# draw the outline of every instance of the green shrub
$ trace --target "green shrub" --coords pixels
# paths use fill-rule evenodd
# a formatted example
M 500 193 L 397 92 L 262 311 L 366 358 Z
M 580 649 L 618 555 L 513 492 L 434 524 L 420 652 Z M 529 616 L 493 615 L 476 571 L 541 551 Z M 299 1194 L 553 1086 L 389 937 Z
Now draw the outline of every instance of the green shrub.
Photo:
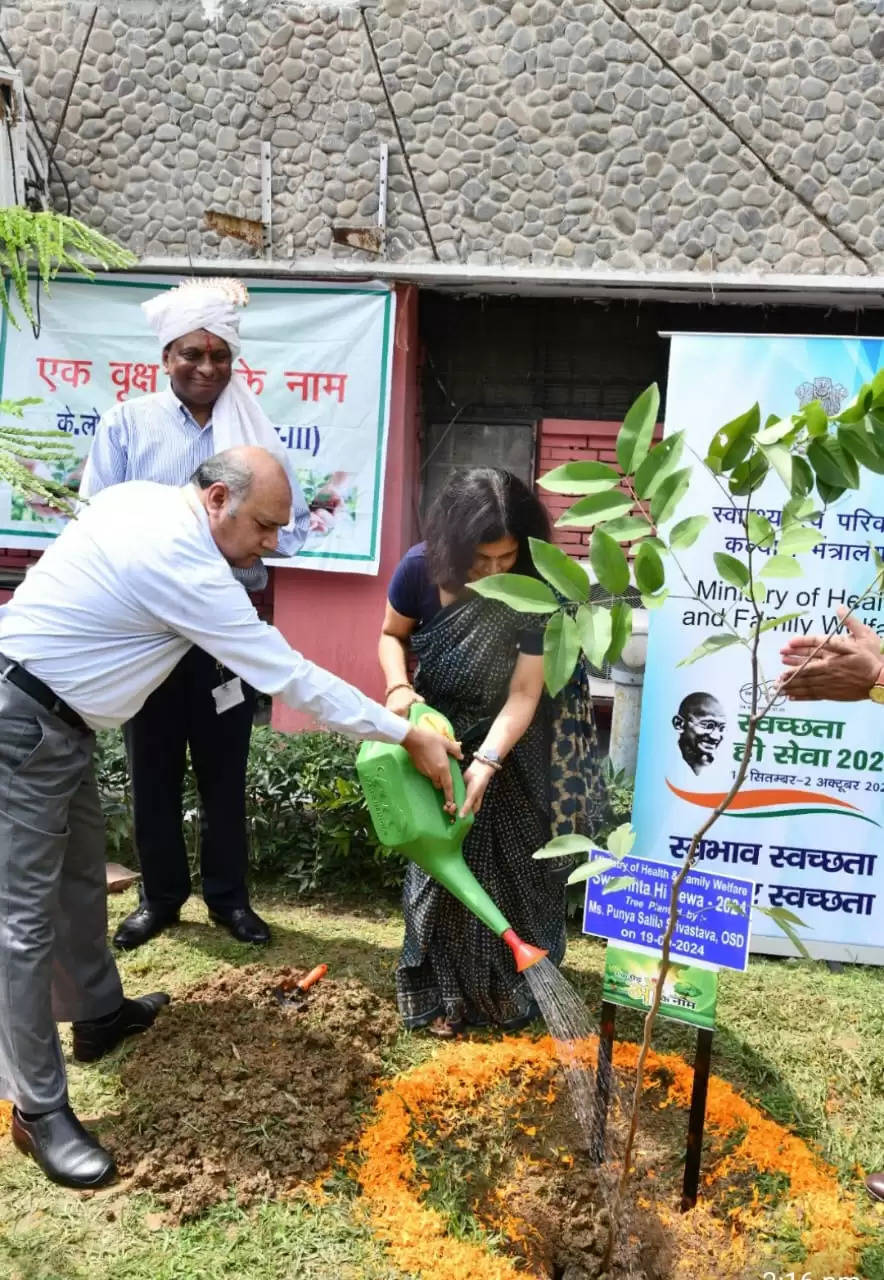
M 603 764 L 604 775 L 610 809 L 610 830 L 614 829 L 624 823 L 631 822 L 634 796 L 634 779 L 626 774 L 624 770 L 615 770 L 609 758 L 606 758 Z M 602 836 L 606 838 L 610 831 L 594 833 L 597 838 Z
M 124 748 L 122 733 L 117 731 L 98 732 L 95 759 L 95 772 L 105 821 L 107 853 L 115 859 L 125 861 L 133 855 L 132 834 L 131 799 L 127 761 Z
M 605 758 L 602 766 L 608 801 L 608 816 L 604 826 L 591 833 L 592 838 L 599 848 L 606 848 L 607 838 L 613 830 L 622 824 L 631 822 L 634 793 L 634 779 L 626 774 L 624 770 L 615 770 L 609 758 Z M 582 919 L 586 890 L 584 882 L 570 887 L 568 894 L 568 914 L 575 918 Z
M 251 867 L 260 874 L 285 878 L 300 893 L 341 887 L 389 890 L 400 884 L 404 861 L 394 852 L 377 843 L 355 772 L 356 745 L 339 736 L 322 732 L 284 734 L 259 726 L 252 733 L 246 777 L 246 805 Z M 117 859 L 134 858 L 131 827 L 131 794 L 121 733 L 100 733 L 95 766 L 107 828 L 108 851 Z M 193 871 L 199 866 L 200 808 L 194 775 L 189 767 L 185 776 L 182 807 L 185 836 Z

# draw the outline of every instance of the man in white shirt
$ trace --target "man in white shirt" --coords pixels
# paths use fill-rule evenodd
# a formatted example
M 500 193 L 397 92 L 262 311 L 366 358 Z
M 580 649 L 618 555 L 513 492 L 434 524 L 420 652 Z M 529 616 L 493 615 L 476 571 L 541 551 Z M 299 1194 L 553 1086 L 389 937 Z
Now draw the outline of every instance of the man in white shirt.
M 68 1103 L 65 1070 L 55 1021 L 73 1021 L 73 1057 L 95 1061 L 127 1035 L 147 1029 L 168 997 L 161 993 L 125 1000 L 107 942 L 103 822 L 92 766 L 95 728 L 115 727 L 132 717 L 194 643 L 236 674 L 218 692 L 219 709 L 241 697 L 240 680 L 312 713 L 329 727 L 355 736 L 402 743 L 416 765 L 452 800 L 448 755 L 459 756 L 459 745 L 414 727 L 291 649 L 278 631 L 261 621 L 230 568 L 252 564 L 273 545 L 291 510 L 291 492 L 284 468 L 262 448 L 229 450 L 203 464 L 185 489 L 138 481 L 106 489 L 66 528 L 0 611 L 0 1096 L 13 1100 L 12 1138 L 54 1181 L 80 1188 L 100 1185 L 114 1175 L 113 1159 L 80 1124 Z
M 243 943 L 262 944 L 271 940 L 268 925 L 251 909 L 247 884 L 248 848 L 245 795 L 246 769 L 257 694 L 248 682 L 241 684 L 242 697 L 219 716 L 212 692 L 232 677 L 203 647 L 194 644 L 123 729 L 132 783 L 135 844 L 142 872 L 140 904 L 119 926 L 112 941 L 122 949 L 134 949 L 176 921 L 192 887 L 183 827 L 182 792 L 188 748 L 200 795 L 200 864 L 202 893 L 212 919 Z M 80 486 L 81 497 L 90 498 L 111 485 L 132 481 L 152 481 L 180 487 L 213 455 L 236 445 L 257 444 L 286 457 L 273 426 L 249 387 L 233 374 L 233 362 L 240 349 L 240 309 L 249 299 L 241 280 L 192 280 L 149 299 L 142 307 L 160 343 L 164 370 L 171 380 L 168 389 L 116 404 L 101 418 Z M 287 558 L 296 554 L 306 537 L 311 515 L 290 471 L 293 513 L 271 551 Z M 262 561 L 233 572 L 246 591 L 260 591 L 268 580 Z

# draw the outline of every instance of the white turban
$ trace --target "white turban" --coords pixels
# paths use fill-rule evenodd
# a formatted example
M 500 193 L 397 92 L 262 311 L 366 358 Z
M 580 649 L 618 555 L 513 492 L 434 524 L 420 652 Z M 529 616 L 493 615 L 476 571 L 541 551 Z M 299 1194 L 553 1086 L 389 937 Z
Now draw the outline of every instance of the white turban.
M 239 354 L 241 347 L 239 332 L 240 308 L 248 303 L 248 293 L 241 281 L 230 279 L 187 281 L 143 303 L 141 307 L 163 350 L 172 342 L 190 332 L 203 329 L 222 339 L 228 345 L 232 358 Z M 212 411 L 212 426 L 215 451 L 220 452 L 241 445 L 259 446 L 271 452 L 286 468 L 292 491 L 292 516 L 288 525 L 279 532 L 279 552 L 286 556 L 294 556 L 303 544 L 309 530 L 310 515 L 288 456 L 273 426 L 255 396 L 242 379 L 234 374 L 214 404 Z
M 240 281 L 218 279 L 186 282 L 143 303 L 142 308 L 163 349 L 178 338 L 196 330 L 205 329 L 223 340 L 230 349 L 233 357 L 242 349 L 239 337 L 240 314 L 238 309 L 248 303 L 247 291 Z

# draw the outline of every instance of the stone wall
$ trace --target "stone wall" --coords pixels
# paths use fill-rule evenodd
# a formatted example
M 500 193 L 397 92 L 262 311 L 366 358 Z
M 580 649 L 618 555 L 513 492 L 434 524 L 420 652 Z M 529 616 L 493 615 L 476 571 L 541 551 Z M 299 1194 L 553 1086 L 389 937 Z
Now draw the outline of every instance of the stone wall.
M 624 269 L 864 274 L 884 273 L 884 0 L 496 0 L 380 0 L 365 10 L 438 255 L 445 262 Z M 387 262 L 421 263 L 434 257 L 357 8 L 248 0 L 108 0 L 100 6 L 56 152 L 76 214 L 146 256 L 256 258 L 258 250 L 206 228 L 207 209 L 260 219 L 260 143 L 269 140 L 273 154 L 273 256 L 307 266 L 337 258 L 379 260 L 332 243 L 332 224 L 372 224 L 376 218 L 379 144 L 391 144 Z M 0 31 L 21 70 L 35 116 L 51 136 L 60 117 L 93 5 L 76 0 L 19 0 L 0 9 Z M 56 207 L 64 208 L 64 191 L 56 178 L 52 190 Z

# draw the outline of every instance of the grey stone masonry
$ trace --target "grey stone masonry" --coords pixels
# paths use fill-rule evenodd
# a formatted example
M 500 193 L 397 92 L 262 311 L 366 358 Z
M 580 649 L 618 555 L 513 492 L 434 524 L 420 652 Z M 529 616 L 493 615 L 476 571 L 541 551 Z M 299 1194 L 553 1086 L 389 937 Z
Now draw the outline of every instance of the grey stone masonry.
M 273 256 L 302 265 L 373 257 L 332 242 L 332 225 L 370 226 L 376 223 L 380 144 L 390 147 L 387 262 L 417 264 L 433 259 L 421 204 L 440 260 L 451 263 L 602 269 L 884 275 L 884 0 L 378 0 L 364 10 L 414 175 L 413 187 L 359 11 L 354 6 L 246 0 L 103 0 L 63 122 L 56 157 L 76 215 L 145 256 L 254 258 L 259 250 L 207 228 L 206 210 L 260 219 L 260 143 L 271 143 Z M 48 137 L 55 133 L 86 33 L 92 0 L 18 0 L 0 7 L 0 33 L 20 70 L 33 111 Z M 53 174 L 53 205 L 65 208 L 64 184 Z

